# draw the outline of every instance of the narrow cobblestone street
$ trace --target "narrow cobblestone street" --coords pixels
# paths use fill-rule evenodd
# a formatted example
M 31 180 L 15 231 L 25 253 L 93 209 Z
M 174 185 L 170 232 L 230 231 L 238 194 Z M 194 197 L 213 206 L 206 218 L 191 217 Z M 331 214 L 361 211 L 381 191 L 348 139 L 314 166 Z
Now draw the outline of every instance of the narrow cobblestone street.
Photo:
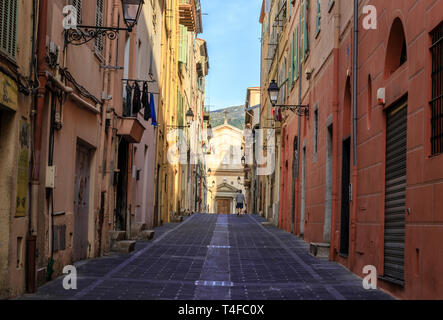
M 315 258 L 309 255 L 307 244 L 290 234 L 276 228 L 260 225 L 265 219 L 252 215 L 238 217 L 234 215 L 197 215 L 186 218 L 182 224 L 173 223 L 157 228 L 154 240 L 150 242 L 138 242 L 135 252 L 129 255 L 116 255 L 76 263 L 78 275 L 78 289 L 68 291 L 63 289 L 61 277 L 41 287 L 35 295 L 26 295 L 21 299 L 69 299 L 106 300 L 110 299 L 131 300 L 135 299 L 148 300 L 294 300 L 393 299 L 388 295 L 377 290 L 364 290 L 361 279 L 336 263 Z

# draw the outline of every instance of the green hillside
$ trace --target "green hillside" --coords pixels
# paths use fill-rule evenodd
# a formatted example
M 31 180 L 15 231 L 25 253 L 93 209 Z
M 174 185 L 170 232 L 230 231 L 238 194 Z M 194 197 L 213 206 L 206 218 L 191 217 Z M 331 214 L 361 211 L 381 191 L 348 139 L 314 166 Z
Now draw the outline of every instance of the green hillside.
M 211 118 L 211 124 L 213 128 L 223 124 L 225 117 L 225 111 L 228 111 L 228 124 L 229 124 L 241 130 L 245 129 L 245 111 L 243 105 L 239 106 L 235 106 L 227 108 L 214 111 L 210 112 Z

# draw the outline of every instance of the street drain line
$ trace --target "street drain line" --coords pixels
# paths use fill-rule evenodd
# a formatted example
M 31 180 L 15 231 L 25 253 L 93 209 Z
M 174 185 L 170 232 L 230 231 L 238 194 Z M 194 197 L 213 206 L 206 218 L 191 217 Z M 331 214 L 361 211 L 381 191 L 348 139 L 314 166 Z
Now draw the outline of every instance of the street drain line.
M 230 288 L 234 286 L 233 282 L 230 281 L 229 266 L 229 250 L 231 247 L 229 244 L 228 216 L 218 216 L 210 245 L 208 245 L 208 249 L 205 261 L 200 276 L 200 280 L 195 281 L 196 290 L 195 291 L 194 299 L 198 299 L 198 296 L 209 294 L 203 290 L 202 287 L 210 287 L 214 288 L 216 287 L 229 289 L 226 293 L 228 300 L 231 296 L 231 292 Z M 217 280 L 212 280 L 211 277 L 214 277 L 214 269 L 217 269 Z

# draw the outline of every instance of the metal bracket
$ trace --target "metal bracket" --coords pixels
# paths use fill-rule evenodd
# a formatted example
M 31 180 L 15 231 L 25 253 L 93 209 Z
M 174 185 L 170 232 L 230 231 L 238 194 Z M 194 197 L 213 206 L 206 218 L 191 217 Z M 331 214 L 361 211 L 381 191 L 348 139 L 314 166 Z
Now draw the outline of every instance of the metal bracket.
M 108 39 L 113 40 L 117 39 L 120 31 L 126 31 L 131 32 L 130 28 L 110 27 L 88 26 L 79 25 L 75 29 L 71 29 L 65 30 L 65 45 L 71 44 L 77 46 L 82 45 L 100 37 L 106 36 Z
M 275 105 L 274 108 L 278 108 L 282 110 L 283 111 L 290 111 L 300 116 L 309 116 L 309 105 Z

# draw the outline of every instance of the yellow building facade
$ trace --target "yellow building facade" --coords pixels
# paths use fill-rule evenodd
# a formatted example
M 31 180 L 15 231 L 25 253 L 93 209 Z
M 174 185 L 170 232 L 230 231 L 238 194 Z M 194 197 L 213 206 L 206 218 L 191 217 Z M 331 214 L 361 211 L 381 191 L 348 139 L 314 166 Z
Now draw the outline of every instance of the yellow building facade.
M 188 0 L 168 0 L 164 2 L 162 16 L 162 55 L 160 92 L 161 108 L 158 121 L 161 126 L 157 132 L 157 151 L 156 192 L 157 201 L 156 210 L 156 226 L 169 222 L 176 217 L 188 214 L 195 210 L 195 202 L 187 195 L 191 194 L 191 178 L 196 168 L 191 163 L 191 141 L 190 136 L 192 126 L 188 127 L 189 120 L 186 116 L 192 110 L 192 122 L 199 122 L 203 117 L 204 93 L 204 86 L 199 88 L 200 79 L 206 77 L 207 69 L 203 74 L 197 72 L 197 64 L 202 56 L 197 50 L 201 45 L 197 39 L 197 35 L 202 32 L 202 25 L 200 1 Z M 199 135 L 203 127 L 198 125 L 193 128 Z M 207 60 L 207 49 L 205 55 Z M 197 145 L 201 145 L 199 140 Z

